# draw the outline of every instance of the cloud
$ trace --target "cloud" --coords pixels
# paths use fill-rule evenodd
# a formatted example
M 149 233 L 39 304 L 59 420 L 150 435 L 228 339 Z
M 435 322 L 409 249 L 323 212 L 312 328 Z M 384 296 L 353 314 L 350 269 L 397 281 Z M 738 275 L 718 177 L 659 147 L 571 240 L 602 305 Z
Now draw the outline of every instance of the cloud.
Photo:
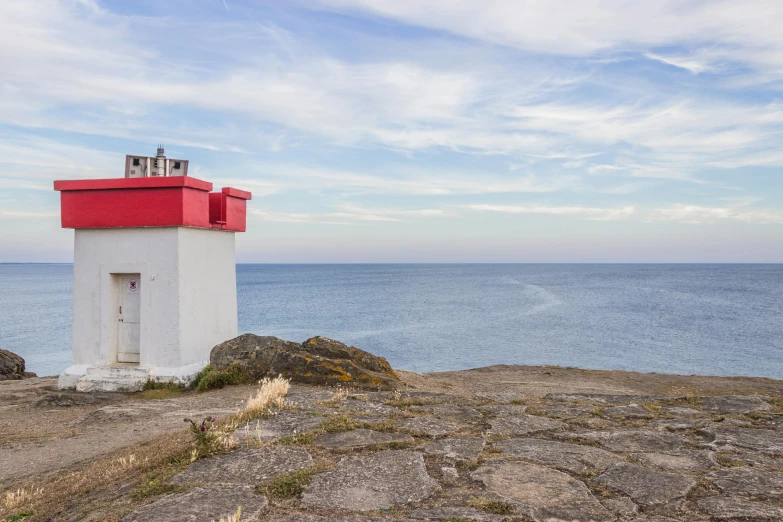
M 292 223 L 309 223 L 339 225 L 348 225 L 360 222 L 399 222 L 411 217 L 443 217 L 448 215 L 445 211 L 438 209 L 393 209 L 379 208 L 371 209 L 349 205 L 343 205 L 340 211 L 316 213 L 293 213 L 281 212 L 251 208 L 247 211 L 252 215 L 255 215 L 266 221 L 272 221 Z
M 776 72 L 780 76 L 783 63 L 783 39 L 780 35 L 779 26 L 783 11 L 780 3 L 763 0 L 749 0 L 740 4 L 731 0 L 704 2 L 697 0 L 670 0 L 627 2 L 620 0 L 598 0 L 588 3 L 577 0 L 534 0 L 522 3 L 499 0 L 470 1 L 433 0 L 425 3 L 415 0 L 318 0 L 301 3 L 305 6 L 354 13 L 365 13 L 413 25 L 446 31 L 453 34 L 539 53 L 575 56 L 590 56 L 628 51 L 648 52 L 657 48 L 681 45 L 696 48 L 709 47 L 718 39 L 726 48 L 722 53 L 714 52 L 715 57 L 728 57 L 756 68 Z M 695 68 L 706 71 L 712 66 L 683 59 L 669 59 L 669 63 L 691 70 Z
M 675 204 L 667 207 L 654 209 L 647 214 L 646 221 L 673 222 L 695 224 L 708 224 L 732 222 L 760 225 L 783 225 L 783 211 L 775 209 L 748 209 L 744 203 L 721 207 L 713 207 L 683 204 Z
M 598 207 L 568 206 L 524 205 L 502 205 L 480 204 L 472 204 L 465 207 L 475 211 L 494 212 L 510 214 L 535 214 L 569 216 L 585 219 L 594 220 L 609 220 L 626 219 L 635 213 L 635 208 L 632 206 L 605 208 Z

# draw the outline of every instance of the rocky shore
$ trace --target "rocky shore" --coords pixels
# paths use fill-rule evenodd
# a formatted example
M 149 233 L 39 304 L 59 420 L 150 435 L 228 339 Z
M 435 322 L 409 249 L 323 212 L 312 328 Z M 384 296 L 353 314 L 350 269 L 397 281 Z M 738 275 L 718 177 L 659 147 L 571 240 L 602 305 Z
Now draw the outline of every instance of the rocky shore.
M 783 382 L 766 379 L 675 376 L 543 367 L 499 366 L 459 372 L 424 374 L 396 371 L 400 386 L 392 390 L 367 390 L 330 385 L 293 384 L 283 403 L 248 421 L 220 425 L 227 438 L 222 449 L 200 457 L 162 458 L 167 442 L 179 436 L 171 451 L 190 450 L 189 434 L 182 432 L 182 417 L 231 416 L 258 385 L 242 385 L 201 393 L 87 395 L 55 392 L 46 378 L 0 383 L 0 456 L 0 488 L 6 491 L 3 520 L 22 513 L 25 520 L 217 521 L 242 507 L 241 519 L 284 522 L 373 521 L 630 521 L 645 522 L 731 520 L 783 520 Z M 82 481 L 81 494 L 37 501 L 34 492 L 72 491 L 70 482 Z M 27 491 L 29 501 L 9 507 L 8 492 Z M 116 436 L 121 441 L 100 453 L 97 441 Z M 53 435 L 50 419 L 69 432 Z M 6 425 L 11 415 L 20 420 L 13 429 Z M 81 460 L 67 452 L 82 447 Z M 102 480 L 89 481 L 98 469 Z M 34 412 L 35 421 L 21 418 Z

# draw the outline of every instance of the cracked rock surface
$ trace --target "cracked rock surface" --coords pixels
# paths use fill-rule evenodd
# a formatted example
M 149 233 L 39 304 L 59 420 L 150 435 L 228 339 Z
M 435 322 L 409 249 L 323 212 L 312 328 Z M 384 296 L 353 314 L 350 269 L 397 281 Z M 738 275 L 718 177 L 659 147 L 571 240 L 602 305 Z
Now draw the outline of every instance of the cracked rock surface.
M 759 397 L 673 398 L 637 395 L 575 394 L 523 399 L 517 394 L 476 394 L 472 397 L 426 392 L 370 392 L 348 396 L 312 386 L 293 390 L 291 403 L 234 431 L 239 448 L 195 461 L 168 480 L 180 490 L 160 497 L 124 517 L 123 522 L 170 520 L 217 520 L 243 506 L 243 521 L 313 522 L 422 521 L 648 522 L 755 521 L 783 520 L 783 432 L 779 426 L 783 410 L 778 402 Z

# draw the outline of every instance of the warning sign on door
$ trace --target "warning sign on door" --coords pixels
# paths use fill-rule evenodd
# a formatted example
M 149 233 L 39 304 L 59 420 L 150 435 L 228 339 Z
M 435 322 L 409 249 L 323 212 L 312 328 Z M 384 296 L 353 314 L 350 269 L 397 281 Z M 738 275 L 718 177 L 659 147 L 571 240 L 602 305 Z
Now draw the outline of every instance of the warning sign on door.
M 138 280 L 133 279 L 129 279 L 127 288 L 128 292 L 132 293 L 136 293 L 138 290 Z

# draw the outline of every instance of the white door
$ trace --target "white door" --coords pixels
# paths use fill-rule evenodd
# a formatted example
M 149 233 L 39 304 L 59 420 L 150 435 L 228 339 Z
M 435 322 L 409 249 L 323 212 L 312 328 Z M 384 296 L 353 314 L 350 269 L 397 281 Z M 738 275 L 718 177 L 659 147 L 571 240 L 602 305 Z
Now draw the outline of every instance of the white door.
M 119 276 L 118 357 L 118 362 L 133 363 L 138 363 L 140 359 L 140 278 L 138 273 Z

